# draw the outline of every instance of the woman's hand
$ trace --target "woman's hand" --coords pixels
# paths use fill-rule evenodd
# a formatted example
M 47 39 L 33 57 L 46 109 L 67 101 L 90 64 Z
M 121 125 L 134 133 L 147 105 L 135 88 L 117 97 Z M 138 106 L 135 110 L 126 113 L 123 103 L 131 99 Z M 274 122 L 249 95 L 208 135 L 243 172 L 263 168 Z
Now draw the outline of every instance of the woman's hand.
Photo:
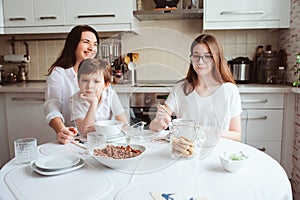
M 72 127 L 66 127 L 62 128 L 58 133 L 57 131 L 57 135 L 59 143 L 64 144 L 66 144 L 72 141 L 77 134 L 78 132 L 76 128 Z

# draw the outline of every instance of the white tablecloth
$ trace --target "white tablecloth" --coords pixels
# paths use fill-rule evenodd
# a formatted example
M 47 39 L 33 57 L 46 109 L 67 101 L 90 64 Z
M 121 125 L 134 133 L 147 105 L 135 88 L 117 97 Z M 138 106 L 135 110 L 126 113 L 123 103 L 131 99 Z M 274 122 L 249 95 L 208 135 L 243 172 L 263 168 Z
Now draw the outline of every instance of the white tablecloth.
M 17 165 L 13 159 L 0 170 L 0 199 L 6 200 L 15 199 L 44 200 L 51 199 L 95 200 L 93 199 L 142 200 L 151 200 L 150 192 L 183 194 L 210 200 L 233 200 L 237 199 L 250 200 L 292 200 L 292 196 L 291 185 L 285 172 L 281 166 L 273 159 L 269 156 L 245 144 L 225 139 L 220 140 L 214 149 L 209 155 L 202 159 L 198 156 L 191 160 L 181 160 L 177 161 L 170 158 L 168 144 L 160 143 L 155 143 L 148 141 L 134 141 L 144 143 L 149 149 L 148 153 L 143 162 L 134 170 L 125 172 L 108 168 L 104 166 L 93 158 L 84 155 L 84 150 L 73 144 L 61 145 L 54 142 L 39 146 L 39 157 L 46 155 L 61 153 L 71 153 L 82 157 L 86 164 L 78 170 L 65 174 L 53 176 L 43 176 L 38 174 L 31 169 L 29 165 Z M 226 172 L 221 166 L 218 155 L 224 150 L 235 151 L 241 150 L 250 156 L 248 165 L 242 171 L 235 173 Z

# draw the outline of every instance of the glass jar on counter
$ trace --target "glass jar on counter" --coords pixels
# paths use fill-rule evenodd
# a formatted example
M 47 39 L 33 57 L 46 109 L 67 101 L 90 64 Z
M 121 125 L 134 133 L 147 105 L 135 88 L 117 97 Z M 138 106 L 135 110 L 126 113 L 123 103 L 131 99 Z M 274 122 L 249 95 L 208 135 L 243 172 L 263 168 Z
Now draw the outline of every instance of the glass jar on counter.
M 286 73 L 285 68 L 284 66 L 280 66 L 278 69 L 277 78 L 277 84 L 286 84 Z
M 276 84 L 277 74 L 279 66 L 279 59 L 275 53 L 275 51 L 264 51 L 262 55 L 262 56 L 257 59 L 257 69 L 258 75 L 257 73 L 258 82 L 263 84 L 265 83 Z

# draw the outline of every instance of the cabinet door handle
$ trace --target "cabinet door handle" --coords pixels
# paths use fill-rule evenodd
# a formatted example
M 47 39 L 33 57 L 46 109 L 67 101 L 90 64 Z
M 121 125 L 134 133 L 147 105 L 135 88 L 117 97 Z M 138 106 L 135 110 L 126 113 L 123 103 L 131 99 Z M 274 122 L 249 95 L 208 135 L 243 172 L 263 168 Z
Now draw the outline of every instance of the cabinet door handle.
M 269 101 L 266 99 L 250 99 L 246 100 L 241 100 L 241 103 L 266 103 Z
M 13 97 L 12 99 L 11 97 L 11 101 L 17 101 L 15 102 L 25 101 L 29 101 L 44 102 L 45 100 L 45 98 L 33 98 L 19 97 L 21 98 L 17 97 Z
M 264 11 L 223 11 L 219 13 L 222 15 L 247 15 L 252 14 L 250 15 L 254 14 L 263 15 L 264 13 Z
M 9 21 L 26 21 L 26 18 L 24 17 L 18 17 L 14 18 L 9 18 Z
M 256 148 L 259 150 L 263 152 L 267 151 L 266 150 L 266 148 L 264 147 L 260 148 Z
M 102 14 L 98 15 L 78 15 L 79 20 L 81 18 L 103 18 L 116 17 L 115 14 Z
M 265 120 L 269 118 L 266 116 L 248 116 L 246 117 L 241 117 L 242 120 Z
M 55 16 L 42 16 L 41 15 L 40 20 L 55 20 L 58 18 Z

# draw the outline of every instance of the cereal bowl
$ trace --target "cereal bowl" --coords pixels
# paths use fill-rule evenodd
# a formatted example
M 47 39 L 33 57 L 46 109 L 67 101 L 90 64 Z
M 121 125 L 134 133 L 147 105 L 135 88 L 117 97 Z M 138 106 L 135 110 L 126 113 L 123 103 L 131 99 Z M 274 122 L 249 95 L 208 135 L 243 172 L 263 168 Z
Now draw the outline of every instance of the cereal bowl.
M 219 155 L 220 161 L 224 169 L 229 172 L 236 172 L 240 171 L 244 168 L 248 161 L 249 157 L 242 152 L 241 151 L 237 152 L 225 152 L 227 151 L 223 152 Z
M 99 120 L 101 121 L 96 121 L 94 125 L 95 127 L 96 132 L 107 137 L 107 138 L 116 136 L 120 134 L 122 127 L 123 123 L 119 121 L 111 120 Z
M 120 169 L 124 168 L 129 165 L 136 165 L 140 160 L 143 156 L 146 150 L 146 147 L 142 145 L 138 144 L 116 143 L 107 143 L 96 147 L 91 151 L 88 153 L 101 163 L 106 166 L 115 169 Z

